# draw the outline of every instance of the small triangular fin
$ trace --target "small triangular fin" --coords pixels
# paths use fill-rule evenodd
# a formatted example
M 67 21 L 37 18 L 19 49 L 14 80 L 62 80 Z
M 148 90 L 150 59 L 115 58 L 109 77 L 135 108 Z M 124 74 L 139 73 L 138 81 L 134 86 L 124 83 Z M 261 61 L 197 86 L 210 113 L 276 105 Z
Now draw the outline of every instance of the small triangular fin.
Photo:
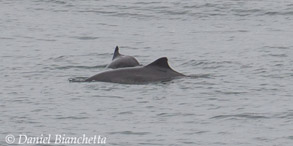
M 169 68 L 170 70 L 170 66 L 169 66 L 167 57 L 162 57 L 158 59 L 151 63 L 146 66 L 148 67 L 155 66 L 165 68 Z
M 117 57 L 121 55 L 119 52 L 119 48 L 120 47 L 116 46 L 112 60 L 113 60 Z

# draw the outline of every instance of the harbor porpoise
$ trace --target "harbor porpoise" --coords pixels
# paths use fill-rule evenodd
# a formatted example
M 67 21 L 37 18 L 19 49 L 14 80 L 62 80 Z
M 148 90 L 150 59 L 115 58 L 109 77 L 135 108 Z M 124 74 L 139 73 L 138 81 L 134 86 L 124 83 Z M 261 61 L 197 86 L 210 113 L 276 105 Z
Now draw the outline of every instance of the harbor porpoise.
M 118 68 L 131 67 L 139 66 L 139 63 L 133 56 L 123 55 L 119 53 L 119 48 L 120 47 L 116 46 L 112 60 L 112 61 L 109 65 L 108 64 L 106 68 L 110 68 L 114 69 Z
M 93 76 L 85 80 L 87 82 L 99 81 L 104 82 L 109 82 L 127 84 L 140 84 L 154 82 L 163 81 L 167 81 L 172 79 L 176 77 L 185 76 L 182 74 L 177 72 L 172 69 L 171 68 L 168 63 L 168 59 L 166 57 L 162 57 L 151 63 L 145 66 L 132 67 L 117 69 L 106 71 Z

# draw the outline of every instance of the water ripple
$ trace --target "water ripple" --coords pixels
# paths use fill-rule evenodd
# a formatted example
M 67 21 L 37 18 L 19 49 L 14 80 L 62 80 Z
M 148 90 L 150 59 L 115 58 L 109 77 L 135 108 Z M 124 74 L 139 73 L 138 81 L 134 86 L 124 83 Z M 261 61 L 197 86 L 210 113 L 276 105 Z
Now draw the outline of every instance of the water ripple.
M 95 40 L 100 38 L 101 37 L 87 36 L 80 36 L 76 37 L 70 37 L 73 38 L 81 40 Z
M 79 120 L 85 119 L 89 119 L 89 117 L 85 116 L 68 116 L 64 117 L 60 117 L 54 118 L 60 120 L 66 119 Z
M 95 69 L 104 68 L 108 65 L 104 64 L 106 65 L 89 66 L 67 66 L 55 67 L 55 69 L 65 70 L 70 69 Z
M 148 132 L 141 132 L 127 131 L 121 131 L 117 132 L 109 132 L 109 134 L 116 134 L 129 135 L 147 135 L 152 133 Z
M 240 114 L 226 115 L 221 115 L 215 116 L 210 118 L 215 119 L 240 119 L 238 118 L 242 119 L 244 118 L 245 119 L 267 119 L 271 118 L 265 115 L 266 114 L 251 113 L 242 113 L 244 114 Z

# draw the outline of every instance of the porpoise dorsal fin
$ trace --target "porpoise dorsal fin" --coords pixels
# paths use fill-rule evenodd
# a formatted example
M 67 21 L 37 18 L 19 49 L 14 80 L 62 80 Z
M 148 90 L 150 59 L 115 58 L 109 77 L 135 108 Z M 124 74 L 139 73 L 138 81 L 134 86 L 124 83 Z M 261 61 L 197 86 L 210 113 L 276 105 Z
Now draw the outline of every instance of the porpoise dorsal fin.
M 159 67 L 171 69 L 168 63 L 168 61 L 167 57 L 162 57 L 149 64 L 146 66 L 149 67 L 155 66 Z
M 120 47 L 116 46 L 112 60 L 113 60 L 117 57 L 121 55 L 119 52 L 119 48 Z

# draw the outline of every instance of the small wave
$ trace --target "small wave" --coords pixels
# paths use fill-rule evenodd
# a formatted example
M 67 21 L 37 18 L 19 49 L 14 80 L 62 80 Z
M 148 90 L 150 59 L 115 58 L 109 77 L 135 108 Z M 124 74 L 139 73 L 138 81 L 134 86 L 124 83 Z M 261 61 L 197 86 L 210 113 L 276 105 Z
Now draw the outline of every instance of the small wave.
M 293 111 L 291 110 L 288 111 L 283 113 L 278 113 L 274 115 L 275 118 L 288 119 L 293 119 Z
M 282 15 L 282 16 L 293 15 L 293 11 L 283 12 L 269 11 L 271 12 L 266 12 L 262 14 L 259 15 L 267 15 L 271 16 Z
M 255 119 L 265 119 L 269 118 L 269 117 L 262 115 L 264 114 L 250 113 L 246 113 L 242 114 L 228 115 L 220 115 L 212 117 L 212 119 L 229 119 L 240 118 Z
M 229 64 L 239 64 L 239 63 L 231 61 L 217 61 L 201 60 L 192 60 L 188 61 L 180 65 L 190 65 L 194 66 L 203 65 L 201 66 L 211 65 L 216 64 L 214 65 Z
M 286 50 L 292 48 L 292 46 L 264 46 L 263 48 L 275 49 Z
M 96 95 L 92 97 L 104 98 L 108 98 L 119 99 L 121 99 L 125 97 L 119 96 L 113 96 L 109 95 L 103 96 L 99 95 Z
M 244 94 L 248 92 L 236 91 L 216 91 L 216 92 L 228 95 L 233 94 L 235 95 L 240 94 Z
M 264 13 L 264 11 L 260 9 L 233 9 L 230 11 L 234 12 L 234 15 L 237 16 L 247 16 L 259 14 Z
M 15 38 L 4 37 L 0 37 L 0 39 L 11 40 Z
M 104 68 L 108 65 L 99 65 L 95 66 L 68 66 L 56 67 L 56 69 L 62 69 L 60 70 L 70 69 L 74 69 L 72 68 L 79 69 L 95 69 L 100 68 Z
M 120 115 L 125 115 L 126 113 L 126 115 L 130 114 L 134 114 L 132 113 L 134 112 L 128 111 L 124 112 L 117 113 Z
M 102 23 L 98 23 L 98 25 L 105 26 L 117 27 L 119 25 L 112 24 Z
M 159 12 L 159 13 L 171 15 L 185 15 L 189 13 L 191 11 L 185 10 L 176 10 L 178 11 L 171 10 L 173 11 L 169 10 L 162 10 L 160 11 Z
M 154 1 L 150 2 L 136 2 L 133 4 L 144 5 L 156 4 L 160 4 L 162 2 L 157 2 Z
M 278 57 L 288 57 L 288 55 L 286 54 L 268 54 L 269 56 Z
M 203 78 L 210 78 L 211 76 L 211 74 L 191 74 L 193 75 L 188 75 L 185 77 L 194 78 L 192 79 Z
M 58 4 L 62 4 L 62 5 L 67 3 L 65 1 L 55 0 L 42 0 L 38 2 L 45 2 Z
M 70 116 L 66 117 L 59 117 L 55 119 L 88 119 L 90 117 L 84 117 L 80 116 L 82 117 L 74 116 Z
M 35 39 L 38 41 L 44 41 L 53 42 L 58 40 L 55 39 Z
M 91 13 L 104 14 L 108 15 L 109 14 L 114 14 L 115 12 L 108 11 L 96 10 L 81 10 L 77 12 L 84 13 Z
M 71 37 L 73 38 L 81 40 L 95 40 L 100 38 L 100 37 L 86 36 L 83 36 L 79 37 Z
M 150 18 L 155 17 L 153 15 L 149 15 L 140 13 L 134 13 L 124 12 L 121 12 L 112 14 L 110 15 L 112 16 L 127 17 L 138 18 Z
M 73 78 L 69 78 L 69 80 L 68 78 L 69 82 L 85 82 L 85 80 L 89 77 L 77 77 Z
M 157 116 L 162 117 L 168 117 L 181 116 L 193 116 L 196 114 L 190 113 L 160 113 L 158 114 L 157 115 Z
M 97 56 L 103 57 L 107 56 L 111 56 L 114 54 L 112 53 L 93 53 L 91 52 L 87 54 L 75 55 L 63 55 L 55 57 L 51 57 L 46 60 L 47 61 L 51 60 L 56 61 L 62 61 L 71 59 L 75 57 L 82 57 Z
M 147 135 L 151 133 L 149 132 L 140 132 L 126 131 L 122 131 L 118 132 L 109 132 L 109 134 L 117 134 L 130 135 Z

